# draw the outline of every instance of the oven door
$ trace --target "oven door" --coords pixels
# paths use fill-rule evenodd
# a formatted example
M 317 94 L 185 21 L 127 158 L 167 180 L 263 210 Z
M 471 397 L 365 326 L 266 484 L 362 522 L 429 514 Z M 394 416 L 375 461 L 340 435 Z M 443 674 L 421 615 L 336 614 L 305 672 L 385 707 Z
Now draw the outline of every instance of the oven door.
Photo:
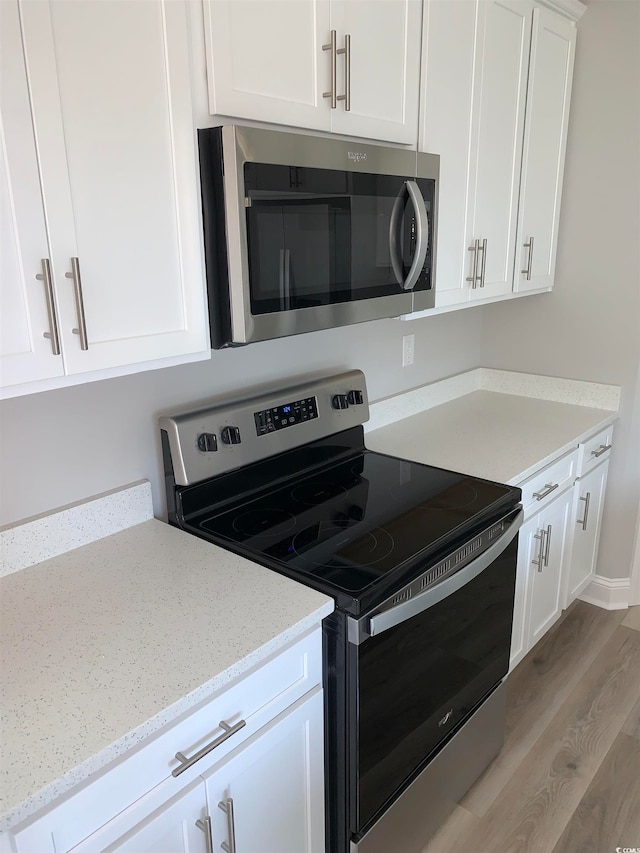
M 356 733 L 350 747 L 350 829 L 352 842 L 361 838 L 463 725 L 508 673 L 516 571 L 517 532 L 523 520 L 520 508 L 502 521 L 501 534 L 491 545 L 452 574 L 418 594 L 397 593 L 385 609 L 356 623 L 351 625 L 348 649 L 348 691 L 355 700 L 348 711 L 350 732 Z

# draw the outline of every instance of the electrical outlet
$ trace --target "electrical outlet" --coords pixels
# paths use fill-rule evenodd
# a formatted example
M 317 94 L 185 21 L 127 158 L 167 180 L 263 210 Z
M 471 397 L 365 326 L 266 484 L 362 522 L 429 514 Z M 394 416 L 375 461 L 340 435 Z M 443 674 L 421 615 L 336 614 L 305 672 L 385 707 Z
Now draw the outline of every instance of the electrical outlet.
M 414 364 L 415 334 L 411 334 L 409 335 L 404 335 L 403 338 L 402 365 L 404 367 Z

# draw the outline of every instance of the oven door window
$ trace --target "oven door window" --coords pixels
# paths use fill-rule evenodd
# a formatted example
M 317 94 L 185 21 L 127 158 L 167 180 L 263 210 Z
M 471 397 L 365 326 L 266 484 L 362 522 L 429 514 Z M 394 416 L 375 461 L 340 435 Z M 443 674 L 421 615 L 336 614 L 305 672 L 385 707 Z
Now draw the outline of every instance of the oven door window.
M 352 649 L 357 658 L 358 686 L 358 753 L 356 758 L 359 797 L 352 823 L 352 832 L 361 832 L 384 805 L 410 782 L 444 744 L 480 701 L 506 675 L 508 668 L 513 610 L 517 536 L 503 553 L 483 572 L 461 589 L 427 610 Z
M 368 299 L 401 293 L 411 272 L 418 247 L 418 231 L 427 224 L 422 244 L 427 246 L 425 259 L 411 288 L 428 289 L 431 285 L 431 252 L 434 181 L 299 167 L 246 163 L 244 167 L 251 312 L 255 315 Z M 427 216 L 421 220 L 406 182 L 411 180 L 419 189 Z

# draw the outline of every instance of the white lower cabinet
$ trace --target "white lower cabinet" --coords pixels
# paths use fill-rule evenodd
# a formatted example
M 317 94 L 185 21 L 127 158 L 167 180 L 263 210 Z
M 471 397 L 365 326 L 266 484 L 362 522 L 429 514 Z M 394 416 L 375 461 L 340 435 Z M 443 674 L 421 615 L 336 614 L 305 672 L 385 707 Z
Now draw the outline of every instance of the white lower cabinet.
M 324 853 L 324 835 L 323 712 L 322 692 L 318 691 L 270 726 L 246 747 L 234 754 L 206 779 L 207 798 L 211 819 L 214 850 L 226 842 L 226 849 L 252 853 Z
M 569 521 L 572 504 L 573 490 L 569 489 L 553 501 L 535 517 L 533 525 L 526 540 L 525 551 L 527 558 L 530 588 L 527 622 L 528 646 L 532 646 L 540 639 L 559 617 L 562 611 L 563 572 L 570 552 L 569 531 Z
M 569 521 L 573 498 L 573 489 L 569 488 L 545 506 L 541 511 L 529 518 L 520 530 L 518 551 L 516 589 L 510 665 L 511 670 L 555 622 L 562 612 L 565 573 L 570 553 Z
M 576 482 L 572 511 L 573 535 L 573 544 L 564 597 L 564 606 L 568 606 L 585 588 L 594 577 L 604 505 L 604 500 L 609 464 L 607 459 Z
M 321 637 L 319 627 L 135 749 L 72 794 L 48 805 L 41 813 L 15 827 L 11 839 L 16 853 L 197 853 L 238 850 L 242 853 L 324 853 L 324 742 Z

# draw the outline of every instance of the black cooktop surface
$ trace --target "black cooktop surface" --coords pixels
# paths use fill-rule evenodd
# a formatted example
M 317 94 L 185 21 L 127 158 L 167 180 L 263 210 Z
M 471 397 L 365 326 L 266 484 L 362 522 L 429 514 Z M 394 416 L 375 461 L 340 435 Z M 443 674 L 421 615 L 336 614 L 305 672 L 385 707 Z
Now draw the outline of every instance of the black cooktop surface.
M 338 605 L 353 610 L 346 602 L 361 600 L 375 587 L 388 589 L 387 579 L 392 575 L 398 584 L 418 565 L 422 571 L 429 561 L 464 543 L 465 533 L 509 510 L 521 497 L 518 489 L 461 474 L 364 450 L 348 458 L 293 477 L 287 476 L 284 482 L 259 487 L 253 479 L 251 489 L 247 492 L 247 471 L 224 478 L 222 506 L 193 511 L 186 525 L 195 532 L 336 597 Z M 277 464 L 272 462 L 272 473 L 278 473 Z

